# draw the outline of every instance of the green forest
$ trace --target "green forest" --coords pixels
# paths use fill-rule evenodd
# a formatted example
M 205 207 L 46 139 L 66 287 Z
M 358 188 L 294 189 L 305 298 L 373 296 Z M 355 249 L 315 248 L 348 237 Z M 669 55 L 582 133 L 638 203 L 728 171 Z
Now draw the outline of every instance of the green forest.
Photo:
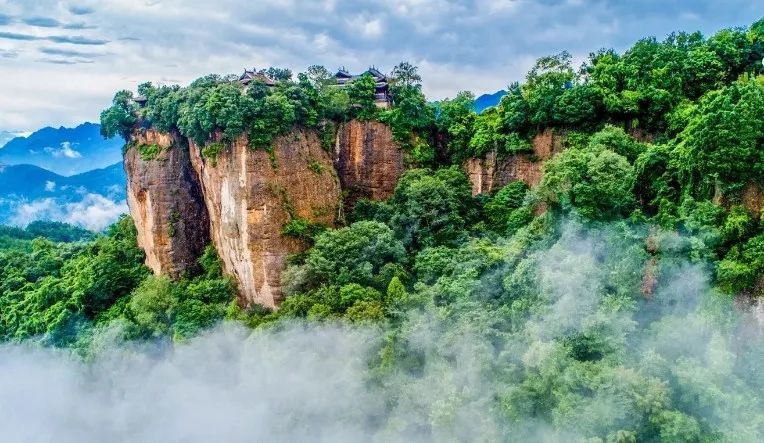
M 245 133 L 253 149 L 270 149 L 272 139 L 296 126 L 317 129 L 330 145 L 337 124 L 352 119 L 380 121 L 390 126 L 410 165 L 388 201 L 361 200 L 337 230 L 291 223 L 283 233 L 307 239 L 312 247 L 291 259 L 284 277 L 287 297 L 277 311 L 237 303 L 235 283 L 225 275 L 212 245 L 199 258 L 198 271 L 175 281 L 150 274 L 136 240 L 136 228 L 127 216 L 99 235 L 48 222 L 0 230 L 0 340 L 64 348 L 86 359 L 106 343 L 157 341 L 179 346 L 222 322 L 234 322 L 256 330 L 275 330 L 297 322 L 374 329 L 384 339 L 368 360 L 368 384 L 388 391 L 389 412 L 417 395 L 409 389 L 423 374 L 440 373 L 447 390 L 415 415 L 373 419 L 374 429 L 418 429 L 433 437 L 466 441 L 457 433 L 462 405 L 480 402 L 498 424 L 468 438 L 474 441 L 533 440 L 543 433 L 563 441 L 608 442 L 715 442 L 764 440 L 764 349 L 755 307 L 764 295 L 764 214 L 760 203 L 764 197 L 764 19 L 744 28 L 723 29 L 711 36 L 680 32 L 661 40 L 644 38 L 622 53 L 607 49 L 592 52 L 579 68 L 565 52 L 538 59 L 521 83 L 512 83 L 499 104 L 476 115 L 471 91 L 436 103 L 426 100 L 417 67 L 403 62 L 392 71 L 392 108 L 380 110 L 374 103 L 374 79 L 364 75 L 344 89 L 335 88 L 330 71 L 317 65 L 295 76 L 287 69 L 271 68 L 263 72 L 276 86 L 256 81 L 242 89 L 234 76 L 208 75 L 185 87 L 142 84 L 137 91 L 147 103 L 137 107 L 131 91 L 120 91 L 101 116 L 103 135 L 128 137 L 137 124 L 180 133 L 197 143 L 206 157 L 216 156 L 215 130 L 228 142 Z M 462 162 L 492 152 L 505 156 L 530 153 L 532 137 L 549 129 L 566 133 L 565 149 L 544 164 L 544 179 L 536 189 L 514 181 L 491 195 L 473 195 Z M 489 385 L 490 396 L 456 388 L 463 355 Z

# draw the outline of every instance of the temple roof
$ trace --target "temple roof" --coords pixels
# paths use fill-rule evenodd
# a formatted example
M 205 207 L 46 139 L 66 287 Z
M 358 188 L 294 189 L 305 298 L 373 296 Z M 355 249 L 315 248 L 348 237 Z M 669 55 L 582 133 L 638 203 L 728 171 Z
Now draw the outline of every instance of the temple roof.
M 378 87 L 386 85 L 388 81 L 388 77 L 376 68 L 372 66 L 367 70 L 364 73 L 355 75 L 350 73 L 344 68 L 340 68 L 335 75 L 335 77 L 337 80 L 338 84 L 345 84 L 347 81 L 355 79 L 365 74 L 369 74 L 374 78 L 376 82 Z
M 343 68 L 340 68 L 335 75 L 336 78 L 345 78 L 349 79 L 355 77 L 347 71 Z
M 274 86 L 275 82 L 269 78 L 264 74 L 253 71 L 245 70 L 243 74 L 239 78 L 239 82 L 244 85 L 246 85 L 255 80 L 259 81 L 269 86 Z
M 372 66 L 366 72 L 370 74 L 374 77 L 378 79 L 387 79 L 386 75 L 380 72 L 379 70 Z

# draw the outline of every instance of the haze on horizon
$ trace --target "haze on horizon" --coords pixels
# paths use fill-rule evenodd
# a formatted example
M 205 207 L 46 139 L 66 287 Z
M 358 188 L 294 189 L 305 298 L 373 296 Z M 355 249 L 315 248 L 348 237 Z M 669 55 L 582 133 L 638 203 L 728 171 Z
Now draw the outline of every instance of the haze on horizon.
M 418 65 L 425 80 L 424 89 L 430 99 L 442 99 L 466 88 L 478 94 L 495 92 L 520 79 L 538 57 L 568 49 L 579 64 L 590 52 L 606 46 L 622 50 L 647 34 L 661 39 L 674 30 L 700 31 L 707 35 L 725 27 L 744 26 L 764 15 L 763 3 L 738 0 L 723 2 L 686 0 L 633 2 L 570 0 L 411 0 L 342 2 L 335 0 L 260 0 L 254 3 L 237 0 L 103 0 L 35 0 L 0 0 L 0 125 L 0 131 L 31 131 L 44 126 L 72 125 L 95 120 L 117 89 L 133 89 L 143 81 L 184 84 L 207 73 L 240 73 L 244 67 L 284 66 L 298 72 L 313 64 L 361 70 L 373 64 L 386 71 L 403 59 Z

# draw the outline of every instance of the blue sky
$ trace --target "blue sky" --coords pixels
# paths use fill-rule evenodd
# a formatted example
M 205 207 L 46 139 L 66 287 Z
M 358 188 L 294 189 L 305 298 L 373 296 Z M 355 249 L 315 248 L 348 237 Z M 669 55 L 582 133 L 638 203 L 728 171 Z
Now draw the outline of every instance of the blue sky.
M 115 89 L 131 89 L 146 80 L 162 83 L 186 83 L 203 74 L 241 72 L 244 67 L 286 66 L 298 71 L 312 64 L 361 70 L 372 64 L 387 71 L 401 59 L 418 64 L 425 81 L 425 91 L 433 100 L 453 95 L 464 88 L 480 94 L 504 88 L 509 82 L 519 80 L 538 57 L 568 49 L 580 63 L 588 53 L 604 46 L 623 50 L 641 37 L 654 35 L 660 38 L 675 30 L 700 31 L 708 35 L 721 28 L 747 25 L 764 16 L 764 2 L 745 0 L 712 1 L 700 0 L 595 1 L 583 0 L 393 0 L 381 1 L 359 0 L 86 0 L 64 1 L 42 0 L 0 0 L 0 130 L 28 131 L 47 125 L 68 125 L 97 120 L 100 109 L 107 106 Z

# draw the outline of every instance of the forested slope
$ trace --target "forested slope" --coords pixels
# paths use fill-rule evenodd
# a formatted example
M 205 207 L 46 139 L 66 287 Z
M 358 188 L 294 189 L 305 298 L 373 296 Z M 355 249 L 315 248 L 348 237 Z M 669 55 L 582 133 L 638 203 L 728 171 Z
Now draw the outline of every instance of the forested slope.
M 566 53 L 539 59 L 522 84 L 513 84 L 498 106 L 475 114 L 469 92 L 440 103 L 438 110 L 426 103 L 415 67 L 403 63 L 394 70 L 393 108 L 381 111 L 373 103 L 374 82 L 364 76 L 346 89 L 334 88 L 327 70 L 314 67 L 293 81 L 289 72 L 275 69 L 265 72 L 277 86 L 254 83 L 243 90 L 233 78 L 207 76 L 184 88 L 140 86 L 147 106 L 138 108 L 127 91 L 120 92 L 102 116 L 104 134 L 128 136 L 138 123 L 193 139 L 207 158 L 213 158 L 232 140 L 245 133 L 253 149 L 270 150 L 272 140 L 297 125 L 332 135 L 336 125 L 351 119 L 382 121 L 390 126 L 410 165 L 388 201 L 359 200 L 335 230 L 296 219 L 283 227 L 283 235 L 300 237 L 312 247 L 292 257 L 284 277 L 285 299 L 277 311 L 236 303 L 236 287 L 223 273 L 211 246 L 199 260 L 198 270 L 176 281 L 148 274 L 130 219 L 123 219 L 107 234 L 87 243 L 64 244 L 35 239 L 29 247 L 0 251 L 0 336 L 9 341 L 38 340 L 55 346 L 74 346 L 86 355 L 106 336 L 115 341 L 153 338 L 181 342 L 225 319 L 263 330 L 277 330 L 294 321 L 375 329 L 383 338 L 372 354 L 366 382 L 384 396 L 385 408 L 363 417 L 372 433 L 493 441 L 505 438 L 623 442 L 638 441 L 760 441 L 764 436 L 764 388 L 760 297 L 764 296 L 764 75 L 764 20 L 745 28 L 723 30 L 707 38 L 697 33 L 641 40 L 623 54 L 610 50 L 595 51 L 577 71 Z M 544 178 L 535 190 L 514 181 L 491 195 L 473 195 L 462 162 L 494 152 L 500 157 L 529 152 L 533 136 L 549 129 L 566 134 L 565 149 L 544 164 Z M 151 146 L 131 146 L 147 154 Z

